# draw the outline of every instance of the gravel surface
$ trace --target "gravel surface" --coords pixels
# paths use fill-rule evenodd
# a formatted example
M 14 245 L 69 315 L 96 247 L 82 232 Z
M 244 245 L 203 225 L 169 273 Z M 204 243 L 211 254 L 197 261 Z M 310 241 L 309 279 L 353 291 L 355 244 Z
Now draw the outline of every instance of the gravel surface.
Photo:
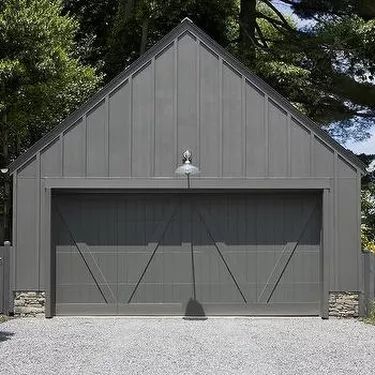
M 318 318 L 213 318 L 203 321 L 189 321 L 178 318 L 60 318 L 47 319 L 42 318 L 14 319 L 0 325 L 0 374 L 41 374 L 45 375 L 56 374 L 72 375 L 77 374 L 203 374 L 207 375 L 250 374 L 320 374 L 375 374 L 375 327 L 355 320 L 322 320 Z

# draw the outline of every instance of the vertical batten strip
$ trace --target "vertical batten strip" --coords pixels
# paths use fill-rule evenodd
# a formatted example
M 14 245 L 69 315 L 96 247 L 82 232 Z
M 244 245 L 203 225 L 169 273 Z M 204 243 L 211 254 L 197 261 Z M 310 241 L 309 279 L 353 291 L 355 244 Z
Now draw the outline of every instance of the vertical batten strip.
M 130 99 L 129 108 L 129 122 L 130 142 L 129 152 L 130 168 L 130 177 L 132 177 L 133 173 L 133 146 L 134 142 L 133 135 L 133 88 L 133 77 L 131 74 L 129 77 L 129 101 Z
M 357 237 L 358 249 L 362 251 L 361 234 L 361 217 L 362 219 L 361 212 L 361 173 L 358 169 L 357 172 L 357 229 L 358 227 L 357 233 L 358 239 Z M 363 270 L 361 262 L 362 262 L 362 252 L 358 250 L 357 254 L 358 258 L 358 269 Z M 359 272 L 358 275 L 359 277 L 358 282 L 359 290 L 363 290 L 363 286 L 362 283 L 363 281 L 362 272 Z
M 265 167 L 266 171 L 265 172 L 266 177 L 269 177 L 269 171 L 270 167 L 269 158 L 269 98 L 267 94 L 265 92 L 264 97 L 264 117 L 265 137 Z
M 45 218 L 43 234 L 44 234 L 45 254 L 45 260 L 46 264 L 45 273 L 45 315 L 47 317 L 52 317 L 52 312 L 53 304 L 52 297 L 54 292 L 52 289 L 53 280 L 55 276 L 55 273 L 53 269 L 53 262 L 51 244 L 51 188 L 46 188 L 43 195 L 44 201 L 44 218 Z
M 334 267 L 334 289 L 338 289 L 338 273 L 339 275 L 338 268 L 338 227 L 338 155 L 336 150 L 334 150 L 333 158 L 334 158 L 333 168 L 334 176 L 334 205 L 333 209 L 334 215 L 334 221 L 333 225 L 334 225 L 333 249 L 332 260 Z
M 151 61 L 151 78 L 152 76 L 151 83 L 152 106 L 151 111 L 152 113 L 150 135 L 151 144 L 150 151 L 150 175 L 151 177 L 155 176 L 155 142 L 156 134 L 155 136 L 156 108 L 156 76 L 155 61 L 155 57 L 153 57 Z
M 62 132 L 59 136 L 60 154 L 60 176 L 63 177 L 64 175 L 64 139 L 63 134 Z
M 178 158 L 179 158 L 178 151 L 178 43 L 176 38 L 173 43 L 174 57 L 174 68 L 173 77 L 174 81 L 173 102 L 173 113 L 174 131 L 175 153 L 176 166 L 177 166 L 179 161 Z
M 105 148 L 106 166 L 107 172 L 106 174 L 108 178 L 110 175 L 110 156 L 109 158 L 110 147 L 109 122 L 110 121 L 109 116 L 110 116 L 109 111 L 109 95 L 106 95 L 105 98 Z
M 291 177 L 292 173 L 291 172 L 291 125 L 292 127 L 291 120 L 291 116 L 289 112 L 287 112 L 287 177 Z
M 41 259 L 40 248 L 41 240 L 40 242 L 41 226 L 41 219 L 40 221 L 41 211 L 40 207 L 41 201 L 40 197 L 41 175 L 41 154 L 39 150 L 36 155 L 36 198 L 35 196 L 36 202 L 36 218 L 35 222 L 36 226 L 36 238 L 37 260 L 37 286 L 40 291 L 40 282 L 41 276 L 40 278 L 41 273 L 40 260 Z
M 86 177 L 87 177 L 88 165 L 88 160 L 87 133 L 87 114 L 85 113 L 83 117 L 83 160 L 84 164 L 83 169 L 83 176 Z
M 330 257 L 331 235 L 332 230 L 331 227 L 332 222 L 331 207 L 331 198 L 332 194 L 329 189 L 323 189 L 323 204 L 322 226 L 323 230 L 322 241 L 322 250 L 320 256 L 320 267 L 321 273 L 320 277 L 321 283 L 321 318 L 328 318 L 329 312 L 329 295 L 330 273 L 330 267 L 331 261 Z
M 12 229 L 12 249 L 10 257 L 11 261 L 12 273 L 11 284 L 12 282 L 11 292 L 16 289 L 16 263 L 17 259 L 16 258 L 17 252 L 16 247 L 17 249 L 17 219 L 18 215 L 17 208 L 17 175 L 18 173 L 16 169 L 13 175 L 13 199 L 12 203 L 13 207 Z M 11 297 L 11 303 L 13 303 L 13 299 Z
M 200 101 L 201 95 L 200 74 L 200 41 L 201 40 L 197 39 L 196 50 L 196 88 L 197 92 L 196 99 L 196 108 L 197 120 L 196 118 L 197 124 L 197 154 L 196 156 L 197 164 L 200 165 L 200 156 L 201 152 L 200 147 Z
M 314 148 L 315 136 L 313 132 L 311 130 L 310 133 L 310 177 L 314 177 L 315 172 L 314 169 L 315 168 L 314 163 Z
M 241 132 L 241 137 L 242 159 L 242 176 L 246 176 L 247 163 L 246 158 L 246 112 L 247 108 L 246 97 L 246 80 L 244 76 L 242 76 L 241 95 L 241 121 L 242 125 Z
M 219 127 L 220 131 L 219 138 L 219 148 L 220 148 L 219 152 L 220 158 L 219 157 L 220 162 L 219 171 L 220 176 L 223 176 L 224 162 L 223 160 L 224 156 L 224 135 L 223 114 L 223 60 L 220 56 L 219 59 Z

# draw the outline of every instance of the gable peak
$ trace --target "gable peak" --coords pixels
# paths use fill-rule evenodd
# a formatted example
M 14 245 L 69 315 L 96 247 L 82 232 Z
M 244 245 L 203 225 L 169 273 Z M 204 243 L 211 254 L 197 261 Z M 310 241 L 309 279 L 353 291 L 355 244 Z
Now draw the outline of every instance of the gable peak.
M 188 17 L 184 17 L 186 18 L 182 19 L 181 24 L 186 23 L 194 24 L 194 22 Z

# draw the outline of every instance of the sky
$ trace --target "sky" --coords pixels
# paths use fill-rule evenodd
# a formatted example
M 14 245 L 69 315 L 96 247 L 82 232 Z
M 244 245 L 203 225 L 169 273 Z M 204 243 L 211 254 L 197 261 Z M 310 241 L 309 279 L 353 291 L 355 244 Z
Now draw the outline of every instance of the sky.
M 363 141 L 359 142 L 350 141 L 342 145 L 357 154 L 363 153 L 368 154 L 375 154 L 375 123 L 373 127 L 370 131 L 370 135 L 371 134 L 369 138 Z M 277 0 L 272 1 L 278 9 L 284 13 L 288 14 L 293 15 L 293 12 L 289 6 Z M 296 16 L 294 16 L 301 28 L 309 23 L 308 22 L 301 20 Z

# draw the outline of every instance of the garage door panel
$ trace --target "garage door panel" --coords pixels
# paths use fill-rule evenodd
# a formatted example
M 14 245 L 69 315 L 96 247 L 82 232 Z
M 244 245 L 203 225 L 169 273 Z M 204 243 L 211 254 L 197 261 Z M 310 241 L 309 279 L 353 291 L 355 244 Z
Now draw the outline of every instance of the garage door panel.
M 205 283 L 209 282 L 211 280 L 218 282 L 220 279 L 220 269 L 219 260 L 216 254 L 214 254 L 212 250 L 212 246 L 208 245 L 194 245 L 194 263 L 195 279 L 200 282 Z
M 147 270 L 142 281 L 152 283 L 160 282 L 171 283 L 175 282 L 178 283 L 192 283 L 191 266 L 190 267 L 191 257 L 190 253 L 186 251 L 179 252 L 181 253 L 173 252 L 156 253 Z
M 163 248 L 161 252 L 155 255 L 155 263 L 150 266 L 150 273 L 147 275 L 150 277 L 145 279 L 155 281 L 156 278 L 152 279 L 151 275 L 154 268 L 158 266 L 161 271 L 160 279 L 158 280 L 163 280 L 163 282 L 171 283 L 175 282 L 180 283 L 192 283 L 191 262 L 191 256 L 190 249 L 183 250 L 179 252 L 175 251 L 168 251 L 168 249 Z
M 133 250 L 125 253 L 118 253 L 117 263 L 118 265 L 118 283 L 136 283 L 145 267 L 150 257 L 150 253 L 143 251 L 136 252 L 136 248 L 132 247 Z
M 286 281 L 287 280 L 298 282 L 306 281 L 307 282 L 319 282 L 319 266 L 320 258 L 319 253 L 310 251 L 311 252 L 302 252 L 299 245 L 295 253 L 290 262 L 285 270 L 283 277 Z
M 91 251 L 92 258 L 93 258 L 97 266 L 92 268 L 91 271 L 94 275 L 94 277 L 96 272 L 100 272 L 105 280 L 109 283 L 117 283 L 117 251 L 114 251 L 110 246 L 107 251 L 101 247 L 94 247 L 93 251 Z M 96 269 L 94 272 L 95 267 Z
M 259 287 L 258 283 L 254 282 L 239 282 L 239 285 L 242 292 L 246 299 L 247 303 L 248 304 L 252 304 L 257 303 L 257 299 L 259 291 Z
M 182 282 L 191 283 L 191 269 L 190 265 L 191 259 L 188 251 L 178 253 L 176 252 L 171 252 L 157 253 L 154 257 L 147 270 L 142 281 L 143 282 L 148 282 L 153 283 L 161 281 L 167 283 L 177 282 Z
M 56 270 L 56 281 L 58 285 L 61 283 L 88 283 L 92 281 L 92 277 L 86 265 L 83 261 L 81 256 L 76 249 L 72 249 L 72 251 L 68 252 L 57 252 L 56 259 L 58 266 Z
M 245 283 L 250 282 L 257 283 L 257 253 L 249 251 L 243 250 L 241 251 L 230 251 L 224 252 L 224 256 L 229 267 L 236 279 L 240 283 Z
M 256 262 L 257 260 L 257 280 L 260 286 L 265 285 L 272 273 L 278 260 L 280 259 L 280 255 L 282 254 L 281 250 L 277 253 L 270 249 L 264 249 L 263 247 L 262 251 L 258 252 Z
M 62 284 L 57 286 L 56 291 L 56 300 L 60 303 L 96 303 L 107 304 L 111 301 L 107 301 L 102 291 L 109 286 L 112 290 L 116 290 L 118 284 L 99 284 L 97 285 L 93 283 L 88 284 L 76 283 L 70 284 Z
M 176 303 L 187 302 L 191 298 L 192 292 L 192 284 L 170 283 L 160 283 L 156 284 L 146 283 L 142 283 L 137 290 L 137 291 L 132 299 L 132 304 L 141 303 L 153 303 L 157 304 L 162 303 Z
M 194 252 L 194 258 L 195 278 L 197 282 L 230 284 L 234 282 L 226 266 L 227 263 L 226 258 L 222 259 L 217 249 L 213 247 L 206 247 L 210 249 L 209 250 L 197 252 Z
M 289 311 L 294 314 L 298 311 L 314 314 L 318 311 L 320 284 L 320 247 L 321 213 L 319 196 L 300 193 L 290 194 L 205 194 L 95 194 L 75 196 L 70 195 L 54 197 L 53 207 L 57 206 L 53 221 L 56 250 L 56 291 L 57 311 L 86 311 L 85 306 L 94 311 L 96 305 L 98 314 L 106 313 L 135 314 L 143 312 L 168 313 L 181 313 L 188 302 L 194 298 L 211 312 L 227 314 L 260 313 L 268 314 Z
M 128 302 L 136 287 L 136 284 L 118 284 L 118 305 L 130 305 L 148 303 L 154 303 L 158 304 L 165 303 L 179 303 L 186 302 L 191 298 L 192 292 L 192 283 L 162 283 L 158 284 L 142 283 L 137 289 L 131 300 L 130 304 Z
M 201 303 L 244 303 L 243 299 L 241 295 L 235 285 L 227 282 L 225 283 L 208 283 L 202 284 L 198 282 L 196 284 L 196 296 L 197 300 Z
M 256 240 L 257 244 L 264 245 L 266 250 L 273 250 L 278 248 L 278 244 L 284 243 L 284 236 L 282 232 L 282 214 L 283 203 L 274 199 L 275 198 L 271 198 L 257 203 L 256 222 L 257 229 L 256 234 Z
M 287 301 L 291 303 L 296 302 L 302 303 L 305 302 L 314 302 L 318 303 L 320 299 L 319 292 L 318 284 L 308 283 L 297 283 L 299 282 L 291 283 L 286 283 L 280 282 L 272 296 L 269 303 L 281 303 Z

